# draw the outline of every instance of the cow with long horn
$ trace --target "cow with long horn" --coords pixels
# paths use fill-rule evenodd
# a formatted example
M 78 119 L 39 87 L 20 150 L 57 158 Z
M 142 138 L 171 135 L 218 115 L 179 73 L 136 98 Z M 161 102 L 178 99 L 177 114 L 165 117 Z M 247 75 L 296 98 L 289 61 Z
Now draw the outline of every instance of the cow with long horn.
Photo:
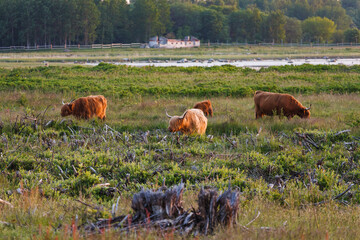
M 202 110 L 196 109 L 189 109 L 184 112 L 182 116 L 170 116 L 166 110 L 166 115 L 169 119 L 170 117 L 168 130 L 171 132 L 177 132 L 179 131 L 185 134 L 201 134 L 199 135 L 205 134 L 207 126 L 207 119 L 204 114 Z
M 310 118 L 310 112 L 311 106 L 308 108 L 305 107 L 297 100 L 291 95 L 287 94 L 274 93 L 261 91 L 256 91 L 254 98 L 256 119 L 261 118 L 265 115 L 271 116 L 274 114 L 279 115 L 283 115 L 290 119 L 296 115 L 297 115 L 301 118 Z
M 107 101 L 105 97 L 101 95 L 98 95 L 94 96 L 82 97 L 65 104 L 62 100 L 63 105 L 61 109 L 61 116 L 64 117 L 70 115 L 72 115 L 79 119 L 89 119 L 95 116 L 105 121 L 106 115 Z

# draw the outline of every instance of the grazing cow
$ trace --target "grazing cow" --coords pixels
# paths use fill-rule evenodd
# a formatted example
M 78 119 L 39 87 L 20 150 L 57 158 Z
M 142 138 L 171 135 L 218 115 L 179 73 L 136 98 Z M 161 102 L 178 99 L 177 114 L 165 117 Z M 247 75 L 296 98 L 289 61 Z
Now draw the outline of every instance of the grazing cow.
M 255 107 L 256 119 L 261 118 L 265 115 L 272 116 L 274 113 L 278 115 L 284 114 L 283 115 L 290 119 L 296 115 L 297 115 L 301 118 L 310 118 L 310 111 L 311 106 L 308 108 L 305 107 L 297 100 L 291 95 L 287 94 L 273 93 L 270 92 L 256 91 L 254 97 Z
M 204 114 L 202 110 L 196 109 L 188 109 L 190 110 L 186 110 L 182 116 L 170 116 L 166 111 L 166 116 L 170 118 L 169 122 L 169 126 L 168 130 L 171 132 L 176 132 L 180 131 L 185 134 L 201 134 L 199 135 L 205 134 L 205 133 L 207 126 L 207 119 Z
M 65 104 L 63 101 L 63 105 L 61 109 L 61 116 L 64 117 L 69 115 L 73 115 L 77 118 L 80 119 L 89 119 L 93 117 L 94 115 L 103 120 L 105 120 L 106 116 L 107 101 L 105 97 L 101 95 L 97 95 L 95 96 L 82 97 Z
M 213 114 L 213 111 L 212 106 L 210 100 L 204 100 L 206 101 L 199 102 L 195 104 L 193 108 L 195 109 L 199 109 L 203 111 L 205 116 L 211 116 L 212 118 Z

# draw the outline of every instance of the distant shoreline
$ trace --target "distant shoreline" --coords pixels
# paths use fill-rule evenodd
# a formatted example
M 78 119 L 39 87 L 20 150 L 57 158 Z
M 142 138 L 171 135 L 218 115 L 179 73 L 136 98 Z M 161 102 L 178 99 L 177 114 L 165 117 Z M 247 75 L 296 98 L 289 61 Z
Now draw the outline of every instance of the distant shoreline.
M 218 60 L 214 59 L 204 60 L 195 60 L 197 59 L 190 60 L 184 59 L 177 61 L 163 61 L 159 60 L 149 61 L 136 61 L 112 62 L 112 64 L 119 65 L 124 65 L 138 67 L 150 66 L 159 67 L 207 67 L 227 65 L 232 65 L 238 67 L 247 67 L 256 69 L 258 68 L 275 66 L 296 65 L 308 64 L 317 65 L 344 65 L 349 66 L 356 65 L 360 65 L 360 58 L 307 58 L 291 59 L 285 58 L 287 59 L 274 59 L 270 60 L 266 59 L 239 60 Z M 84 63 L 84 65 L 91 66 L 96 66 L 101 62 L 96 62 L 94 63 Z

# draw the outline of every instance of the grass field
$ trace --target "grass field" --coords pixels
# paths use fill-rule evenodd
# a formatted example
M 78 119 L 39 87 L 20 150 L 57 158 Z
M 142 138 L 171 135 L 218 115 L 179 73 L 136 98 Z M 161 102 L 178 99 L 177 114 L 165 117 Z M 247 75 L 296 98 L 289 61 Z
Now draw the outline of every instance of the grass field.
M 202 186 L 214 187 L 222 191 L 227 189 L 230 178 L 232 189 L 242 192 L 237 226 L 230 228 L 219 228 L 207 238 L 225 239 L 355 239 L 359 234 L 360 172 L 359 168 L 360 154 L 360 66 L 291 66 L 265 69 L 258 71 L 227 66 L 208 68 L 135 68 L 102 64 L 96 67 L 51 67 L 0 69 L 0 199 L 7 201 L 12 205 L 0 202 L 0 234 L 5 239 L 26 239 L 132 238 L 183 238 L 179 234 L 146 229 L 120 233 L 115 230 L 88 236 L 81 229 L 73 231 L 75 225 L 79 226 L 95 219 L 111 217 L 112 207 L 120 196 L 121 200 L 116 215 L 132 213 L 131 206 L 132 195 L 143 188 L 154 189 L 161 187 L 164 178 L 167 187 L 185 181 L 184 206 L 197 208 L 197 195 Z M 258 89 L 291 93 L 306 106 L 312 105 L 311 120 L 266 117 L 256 121 L 252 94 Z M 199 100 L 210 99 L 214 107 L 214 118 L 209 118 L 206 136 L 184 136 L 167 132 L 165 109 L 172 115 L 179 115 Z M 80 121 L 70 117 L 65 120 L 59 116 L 62 101 L 85 95 L 103 93 L 108 99 L 107 121 Z

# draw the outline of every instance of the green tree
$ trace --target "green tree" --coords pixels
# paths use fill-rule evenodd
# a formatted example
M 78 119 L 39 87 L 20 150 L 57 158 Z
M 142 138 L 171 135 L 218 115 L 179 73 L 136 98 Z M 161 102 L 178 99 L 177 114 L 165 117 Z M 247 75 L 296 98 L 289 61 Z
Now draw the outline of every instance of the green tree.
M 76 2 L 71 0 L 58 0 L 52 11 L 53 13 L 53 19 L 52 34 L 53 38 L 52 42 L 55 44 L 66 44 L 70 45 L 74 41 L 77 34 L 77 25 Z
M 343 43 L 345 40 L 344 31 L 342 30 L 335 30 L 333 34 L 332 35 L 332 42 L 335 43 Z
M 22 3 L 18 0 L 0 0 L 0 46 L 20 45 L 19 44 L 19 34 L 21 18 L 21 13 L 18 9 Z
M 103 43 L 126 42 L 130 42 L 130 37 L 129 26 L 130 26 L 128 18 L 129 18 L 129 6 L 126 2 L 126 0 L 105 0 L 99 2 L 97 6 L 100 12 L 100 23 L 97 29 L 97 35 L 98 37 L 97 42 Z
M 258 41 L 262 39 L 261 28 L 262 23 L 263 19 L 263 15 L 259 9 L 258 8 L 255 8 L 251 9 L 247 9 L 248 13 L 250 17 L 248 20 L 247 25 L 247 30 L 245 30 L 249 33 L 247 35 L 249 39 L 253 40 Z
M 34 44 L 33 43 L 33 33 L 35 24 L 35 20 L 34 22 L 36 12 L 34 8 L 36 1 L 37 0 L 20 0 L 21 4 L 18 7 L 17 11 L 21 12 L 20 13 L 20 21 L 19 23 L 21 27 L 19 30 L 19 35 L 20 41 L 18 42 L 22 45 L 26 45 L 28 47 L 29 47 Z
M 299 42 L 301 40 L 302 36 L 302 34 L 301 21 L 295 18 L 287 18 L 284 26 L 286 38 L 286 42 L 291 43 Z
M 333 21 L 337 26 L 338 29 L 345 29 L 349 28 L 349 27 L 352 22 L 351 18 L 347 15 L 345 9 L 344 9 L 339 5 L 335 6 L 325 6 L 320 9 L 317 11 L 317 15 L 321 17 L 326 17 Z
M 287 16 L 292 17 L 294 17 L 300 20 L 304 20 L 304 19 L 308 18 L 314 14 L 312 9 L 310 5 L 307 0 L 296 0 L 293 4 L 289 5 L 287 11 Z
M 285 40 L 285 30 L 284 26 L 286 22 L 284 14 L 279 10 L 275 11 L 273 11 L 267 16 L 263 22 L 265 27 L 263 35 L 265 40 L 268 41 L 274 41 L 279 43 L 280 42 Z
M 147 42 L 149 38 L 155 35 L 162 35 L 166 33 L 168 29 L 171 25 L 170 18 L 170 7 L 169 3 L 165 0 L 136 0 L 133 6 L 132 15 L 134 26 L 133 28 L 136 41 Z
M 232 41 L 245 41 L 247 36 L 246 32 L 246 28 L 248 16 L 247 15 L 247 11 L 243 10 L 239 10 L 230 14 L 229 19 L 228 17 L 229 27 L 229 31 L 230 37 Z
M 360 26 L 360 0 L 342 0 L 341 3 L 343 7 L 344 8 L 345 8 L 347 15 L 350 16 L 354 24 L 359 28 Z
M 349 8 L 360 9 L 360 0 L 342 0 L 341 3 L 343 8 L 347 9 Z
M 229 24 L 229 32 L 231 40 L 236 41 L 250 42 L 255 41 L 259 41 L 261 38 L 261 27 L 263 19 L 263 15 L 257 7 L 252 9 L 248 8 L 249 9 L 236 11 L 231 14 L 230 15 L 228 20 Z
M 171 31 L 172 24 L 170 16 L 170 6 L 167 0 L 157 0 L 156 7 L 157 5 L 157 11 L 159 14 L 159 18 L 157 22 L 157 24 L 155 28 L 156 35 L 163 35 L 166 33 Z
M 350 43 L 350 42 L 354 43 L 358 43 L 360 40 L 360 31 L 358 29 L 354 28 L 350 29 L 347 29 L 344 33 L 345 41 Z
M 260 9 L 261 10 L 265 11 L 269 11 L 272 3 L 268 0 L 239 0 L 239 7 L 244 9 L 248 8 L 252 6 Z
M 202 39 L 207 40 L 214 41 L 221 40 L 220 38 L 224 25 L 224 20 L 225 20 L 224 16 L 220 13 L 214 10 L 209 9 L 204 11 L 201 14 L 201 22 L 202 28 L 200 32 L 201 36 Z
M 172 30 L 178 38 L 182 38 L 188 35 L 192 35 L 196 37 L 200 37 L 199 32 L 201 28 L 201 13 L 205 8 L 195 4 L 187 3 L 176 3 L 171 5 L 170 11 L 171 13 L 171 22 L 173 23 Z
M 79 33 L 78 38 L 79 41 L 86 45 L 94 42 L 96 38 L 96 28 L 98 27 L 99 23 L 99 18 L 100 14 L 98 9 L 93 0 L 76 0 L 76 6 L 77 26 L 76 26 Z
M 336 26 L 333 21 L 325 17 L 324 18 L 318 17 L 312 17 L 303 21 L 302 25 L 302 29 L 304 37 L 305 40 L 310 41 L 316 41 L 320 42 L 329 41 L 332 34 L 335 30 Z

